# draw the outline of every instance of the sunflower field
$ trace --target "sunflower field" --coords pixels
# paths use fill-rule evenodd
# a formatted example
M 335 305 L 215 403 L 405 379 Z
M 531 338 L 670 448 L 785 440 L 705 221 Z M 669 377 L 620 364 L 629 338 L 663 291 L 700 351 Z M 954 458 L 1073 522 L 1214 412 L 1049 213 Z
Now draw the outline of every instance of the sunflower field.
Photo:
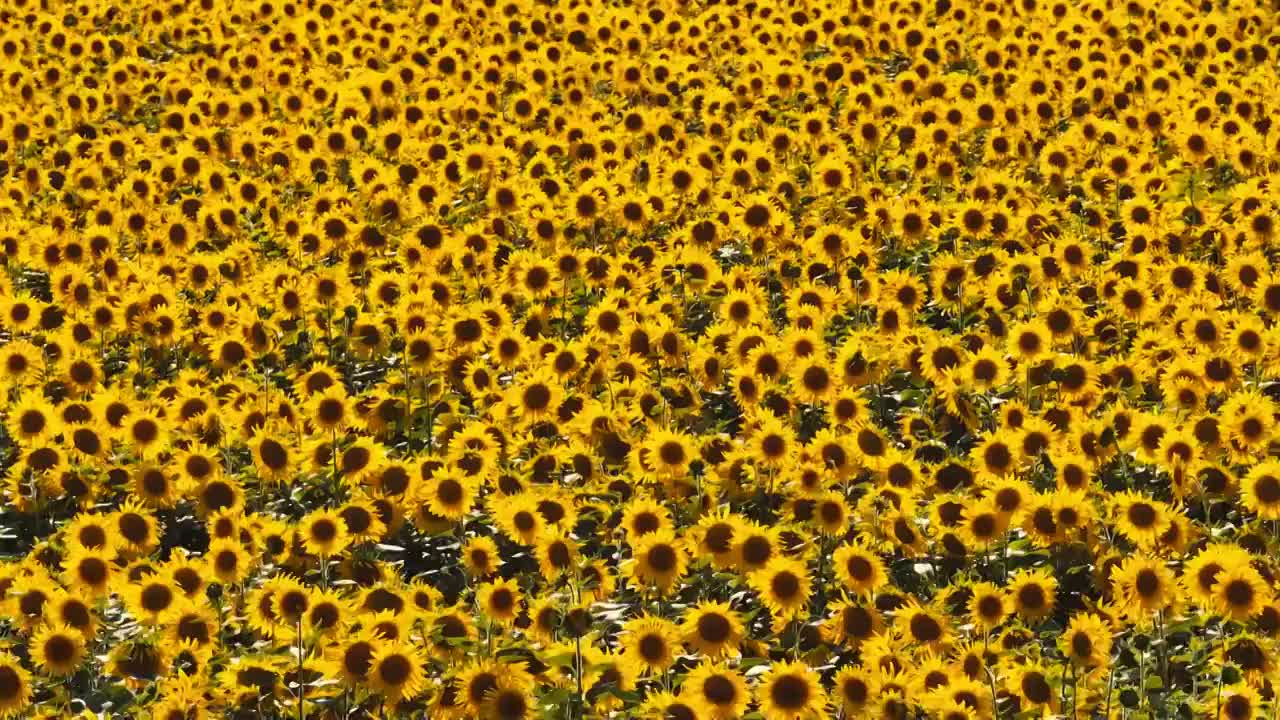
M 1280 715 L 1280 195 L 1280 1 L 1248 0 L 0 0 L 0 718 L 641 720 L 1277 719 Z

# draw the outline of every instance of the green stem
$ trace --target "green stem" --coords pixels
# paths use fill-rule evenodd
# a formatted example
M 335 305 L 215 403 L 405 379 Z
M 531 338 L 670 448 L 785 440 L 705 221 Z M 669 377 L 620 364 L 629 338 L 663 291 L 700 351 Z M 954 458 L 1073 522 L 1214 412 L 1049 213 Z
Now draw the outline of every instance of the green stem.
M 984 669 L 988 677 L 992 698 L 992 708 L 993 720 L 1000 720 L 1001 715 L 999 705 L 999 698 L 997 688 L 995 674 L 987 664 L 984 656 Z
M 336 427 L 331 432 L 331 447 L 332 467 L 331 490 L 331 501 L 334 506 L 339 502 L 340 490 L 340 479 L 338 459 L 338 447 Z
M 585 716 L 585 695 L 583 686 L 584 662 L 582 651 L 582 642 L 580 633 L 575 639 L 575 668 L 577 695 L 575 705 L 578 709 L 580 718 Z
M 1112 658 L 1108 674 L 1108 681 L 1105 708 L 1103 718 L 1110 718 L 1111 699 L 1113 694 L 1115 671 L 1115 662 L 1116 658 Z
M 1217 708 L 1215 712 L 1215 718 L 1221 717 L 1222 695 L 1225 672 L 1225 663 L 1219 665 L 1219 674 L 1216 695 L 1216 702 Z M 1219 627 L 1220 641 L 1224 651 L 1224 660 L 1226 655 L 1225 638 L 1225 623 L 1221 623 Z
M 300 615 L 296 625 L 297 638 L 298 660 L 297 682 L 298 684 L 298 720 L 303 720 L 304 716 L 305 696 L 305 688 L 304 665 L 305 652 L 302 631 L 302 620 Z
M 1139 709 L 1142 709 L 1146 704 L 1146 699 L 1145 666 L 1145 649 L 1140 649 L 1139 668 Z
M 431 395 L 431 384 L 432 378 L 428 375 L 424 389 L 424 397 L 427 403 L 428 411 L 428 420 L 425 441 L 428 455 L 434 455 L 434 444 L 433 440 L 436 404 Z

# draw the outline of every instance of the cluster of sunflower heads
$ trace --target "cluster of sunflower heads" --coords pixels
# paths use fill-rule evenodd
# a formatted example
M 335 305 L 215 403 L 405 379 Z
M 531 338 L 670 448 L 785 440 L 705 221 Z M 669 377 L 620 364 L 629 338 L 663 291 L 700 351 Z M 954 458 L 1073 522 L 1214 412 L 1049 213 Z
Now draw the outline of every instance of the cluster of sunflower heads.
M 0 0 L 0 718 L 286 719 L 1009 720 L 1016 718 L 1276 718 L 1280 667 L 1280 323 L 1276 174 L 1280 169 L 1280 9 L 1275 0 L 636 0 L 136 0 Z

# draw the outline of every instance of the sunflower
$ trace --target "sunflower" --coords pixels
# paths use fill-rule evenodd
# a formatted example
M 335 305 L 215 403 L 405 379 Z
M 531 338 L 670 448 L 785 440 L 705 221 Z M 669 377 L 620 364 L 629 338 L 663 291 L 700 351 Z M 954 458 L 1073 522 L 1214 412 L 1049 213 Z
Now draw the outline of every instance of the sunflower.
M 139 622 L 150 625 L 158 624 L 161 618 L 178 600 L 181 595 L 163 575 L 156 574 L 136 583 L 132 583 L 125 588 L 124 593 L 125 605 Z
M 847 428 L 858 428 L 869 419 L 869 411 L 865 399 L 854 389 L 844 388 L 833 395 L 828 404 L 828 411 L 833 423 L 839 426 Z
M 369 476 L 381 467 L 385 450 L 381 445 L 375 443 L 370 437 L 360 436 L 353 442 L 337 449 L 336 453 L 334 473 L 341 472 L 341 477 L 344 482 L 364 483 L 368 481 Z
M 231 696 L 223 702 L 230 705 L 246 705 L 264 700 L 268 702 L 280 696 L 283 682 L 287 681 L 285 666 L 279 658 L 260 654 L 247 654 L 234 659 L 233 663 L 224 669 L 215 676 L 221 686 L 226 688 Z M 314 659 L 306 658 L 294 671 L 294 677 L 302 677 L 312 681 L 317 678 Z
M 194 691 L 178 691 L 176 692 L 163 694 L 161 698 L 151 706 L 151 717 L 157 720 L 205 720 L 208 716 L 207 709 L 204 704 L 203 699 L 197 696 Z
M 968 358 L 959 377 L 973 389 L 980 392 L 1005 385 L 1009 378 L 1009 369 L 1008 364 L 1003 355 L 990 346 L 985 346 Z
M 259 477 L 271 483 L 279 483 L 287 481 L 296 471 L 297 451 L 288 440 L 273 436 L 260 427 L 249 440 L 249 446 Z
M 686 572 L 687 554 L 684 541 L 667 530 L 660 530 L 635 539 L 632 543 L 632 559 L 630 567 L 630 575 L 643 585 L 652 586 L 664 594 L 670 592 Z
M 166 424 L 155 414 L 140 409 L 126 417 L 124 436 L 129 441 L 136 452 L 143 458 L 152 458 L 168 444 L 168 433 Z
M 738 673 L 724 664 L 710 660 L 705 660 L 688 673 L 681 687 L 681 696 L 697 708 L 700 715 L 711 720 L 732 720 L 741 716 L 750 702 L 751 698 L 745 681 Z
M 1242 501 L 1245 508 L 1257 515 L 1259 519 L 1270 520 L 1280 519 L 1280 462 L 1266 461 L 1252 467 L 1241 481 Z
M 130 552 L 146 555 L 160 540 L 157 523 L 151 513 L 136 504 L 126 503 L 123 507 L 112 515 L 110 528 L 115 545 Z
M 0 654 L 0 714 L 6 717 L 25 712 L 30 705 L 33 688 L 30 674 L 24 669 L 17 659 L 8 653 Z
M 1173 664 L 1206 635 L 1228 676 L 1210 713 L 1236 719 L 1269 713 L 1280 618 L 1272 590 L 1280 489 L 1274 454 L 1280 348 L 1273 88 L 1264 81 L 1277 53 L 1273 23 L 1250 2 L 1125 11 L 1122 48 L 1107 8 L 946 0 L 921 19 L 914 3 L 808 4 L 783 10 L 740 3 L 686 13 L 679 3 L 488 3 L 465 16 L 435 3 L 213 3 L 203 16 L 148 9 L 131 25 L 98 8 L 76 23 L 32 0 L 12 0 L 26 31 L 0 30 L 5 82 L 0 103 L 0 384 L 7 390 L 5 495 L 22 531 L 5 534 L 0 590 L 30 682 L 0 680 L 0 712 L 57 716 L 67 685 L 41 665 L 33 642 L 70 627 L 90 649 L 102 624 L 127 631 L 75 670 L 107 676 L 104 694 L 140 697 L 139 714 L 173 720 L 228 714 L 323 715 L 354 699 L 366 712 L 451 718 L 527 718 L 574 703 L 582 715 L 692 720 L 813 716 L 983 718 L 1110 709 L 1108 677 L 1131 678 L 1142 653 L 1110 646 L 1160 618 Z M 420 677 L 377 680 L 375 655 L 421 644 Z M 773 697 L 775 678 L 790 671 L 832 703 Z M 152 49 L 209 41 L 226 24 L 239 33 L 210 56 Z M 21 708 L 7 708 L 7 687 L 25 688 Z
M 131 640 L 118 644 L 111 650 L 107 667 L 109 673 L 125 680 L 127 685 L 134 687 L 140 687 L 155 680 L 166 671 L 171 656 L 156 639 L 141 638 Z
M 916 667 L 910 673 L 910 692 L 916 693 L 925 698 L 925 704 L 935 704 L 944 698 L 953 681 L 950 663 L 942 657 L 926 655 Z
M 387 532 L 386 524 L 379 515 L 376 507 L 367 496 L 360 493 L 339 508 L 338 513 L 353 544 L 376 541 L 382 538 Z
M 767 720 L 806 720 L 826 717 L 827 696 L 819 677 L 808 665 L 794 662 L 775 663 L 762 677 L 755 693 L 762 715 Z
M 469 512 L 474 502 L 477 491 L 476 483 L 457 468 L 436 470 L 433 476 L 420 486 L 418 492 L 419 501 L 425 503 L 432 513 L 440 517 L 455 521 L 460 520 Z
M 102 381 L 103 377 L 99 361 L 86 351 L 77 349 L 73 351 L 71 355 L 64 364 L 64 379 L 71 388 L 87 395 L 96 390 Z
M 967 678 L 953 665 L 949 670 L 947 684 L 936 689 L 933 693 L 941 718 L 946 720 L 963 718 L 970 720 L 989 716 L 993 708 L 993 699 L 989 691 L 989 684 Z
M 1045 568 L 1019 572 L 1009 583 L 1008 594 L 1013 603 L 1015 611 L 1021 618 L 1030 623 L 1038 622 L 1051 615 L 1056 605 L 1055 595 L 1058 585 L 1057 581 Z
M 639 709 L 639 717 L 648 720 L 667 720 L 673 718 L 681 718 L 687 720 L 700 720 L 701 716 L 696 706 L 689 700 L 665 690 L 650 691 L 645 695 L 644 702 Z
M 65 676 L 74 673 L 82 663 L 87 653 L 84 635 L 67 625 L 45 625 L 32 636 L 29 643 L 30 652 L 33 663 L 44 672 L 53 676 Z
M 803 562 L 790 558 L 778 557 L 773 559 L 763 568 L 748 575 L 748 585 L 758 593 L 761 603 L 771 611 L 776 626 L 787 619 L 797 617 L 808 604 L 812 588 L 812 580 L 809 575 L 807 566 Z
M 972 501 L 964 508 L 962 524 L 960 528 L 961 535 L 969 547 L 980 548 L 990 547 L 1008 531 L 1008 515 L 1000 511 L 995 499 L 990 497 L 979 501 Z
M 1053 495 L 1036 494 L 1027 500 L 1023 520 L 1023 529 L 1031 540 L 1042 547 L 1049 547 L 1061 539 L 1062 533 L 1058 523 Z
M 341 514 L 332 510 L 316 510 L 301 520 L 299 527 L 307 554 L 324 557 L 330 557 L 341 553 L 351 541 Z
M 248 625 L 267 637 L 273 636 L 277 630 L 283 628 L 278 611 L 278 590 L 291 583 L 291 579 L 287 575 L 267 580 L 246 599 Z
M 48 600 L 45 615 L 49 622 L 56 624 L 66 625 L 81 633 L 87 639 L 91 639 L 96 635 L 98 624 L 97 616 L 92 604 L 75 594 L 61 592 L 56 594 Z
M 435 716 L 451 720 L 455 720 L 465 717 L 466 708 L 460 695 L 460 690 L 456 677 L 444 677 L 441 682 L 438 692 L 433 692 L 428 707 Z
M 896 610 L 895 627 L 902 637 L 931 651 L 937 651 L 949 644 L 950 628 L 945 616 L 926 607 L 913 600 L 905 606 Z
M 517 382 L 512 384 L 507 392 L 506 402 L 514 409 L 516 416 L 528 423 L 540 420 L 550 416 L 559 405 L 563 396 L 563 384 L 548 373 L 534 373 L 521 377 Z
M 1016 448 L 1020 447 L 1021 443 L 1015 441 L 1011 433 L 1000 432 L 983 439 L 971 452 L 971 457 L 978 467 L 982 475 L 993 480 L 998 480 L 1012 473 L 1016 468 L 1019 458 L 1019 453 Z
M 185 450 L 174 453 L 170 464 L 178 473 L 179 481 L 186 486 L 198 486 L 219 478 L 223 475 L 223 466 L 216 456 L 209 451 L 196 448 L 196 450 Z
M 614 693 L 629 693 L 635 691 L 638 679 L 637 668 L 623 656 L 621 652 L 612 650 L 603 651 L 594 647 L 583 650 L 583 659 L 589 669 L 585 679 L 587 701 L 603 711 L 620 708 L 624 702 Z
M 160 574 L 171 578 L 174 584 L 187 598 L 192 599 L 202 595 L 206 590 L 208 580 L 205 574 L 207 560 L 188 555 L 184 552 L 176 552 L 170 558 L 160 569 Z
M 533 638 L 540 642 L 553 642 L 564 620 L 564 613 L 559 602 L 554 597 L 541 597 L 531 602 L 527 614 L 529 618 L 529 627 L 525 630 Z
M 623 623 L 621 642 L 624 654 L 641 674 L 660 674 L 676 662 L 679 634 L 677 627 L 671 622 L 660 617 L 646 615 Z
M 823 356 L 813 355 L 800 360 L 791 370 L 793 386 L 800 401 L 816 405 L 825 404 L 839 389 L 836 376 L 828 361 Z
M 1272 597 L 1271 589 L 1258 571 L 1250 565 L 1243 564 L 1225 569 L 1216 576 L 1213 592 L 1217 611 L 1223 616 L 1236 621 L 1243 621 L 1253 617 L 1259 613 L 1262 607 L 1271 603 Z
M 1158 611 L 1169 607 L 1174 600 L 1175 578 L 1172 571 L 1158 559 L 1132 555 L 1111 571 L 1112 592 L 1124 613 L 1135 620 L 1143 620 Z
M 1270 397 L 1255 390 L 1251 389 L 1232 393 L 1219 409 L 1220 426 L 1233 446 L 1241 456 L 1247 457 L 1249 453 L 1255 453 L 1263 450 L 1270 441 L 1275 427 L 1275 420 L 1274 416 L 1275 404 Z
M 1007 676 L 1006 687 L 1020 699 L 1026 708 L 1041 708 L 1051 712 L 1056 712 L 1059 699 L 1053 685 L 1056 680 L 1045 667 L 1037 663 L 1029 663 L 1013 666 Z
M 535 706 L 526 687 L 521 684 L 502 679 L 481 707 L 481 717 L 491 717 L 500 720 L 518 720 L 535 717 Z
M 880 612 L 872 605 L 848 601 L 838 601 L 832 604 L 830 616 L 822 624 L 822 636 L 835 643 L 855 647 L 882 632 L 884 623 Z
M 330 674 L 335 676 L 349 687 L 359 687 L 370 681 L 369 674 L 373 666 L 373 659 L 381 651 L 384 641 L 368 629 L 361 629 L 339 639 L 328 647 L 326 658 Z
M 461 556 L 468 573 L 477 578 L 489 577 L 496 573 L 503 561 L 497 545 L 491 537 L 475 537 L 468 541 L 461 549 Z
M 635 538 L 660 530 L 673 530 L 674 528 L 668 508 L 648 497 L 640 497 L 631 501 L 623 511 L 621 527 L 625 529 L 630 537 Z
M 1091 613 L 1082 613 L 1073 616 L 1066 629 L 1059 639 L 1059 645 L 1064 655 L 1077 664 L 1087 667 L 1101 666 L 1110 661 L 1110 652 L 1112 645 L 1112 630 L 1108 622 L 1098 615 Z
M 510 626 L 515 620 L 520 611 L 521 595 L 518 585 L 511 579 L 499 581 L 481 586 L 476 595 L 477 604 L 483 613 L 492 620 L 504 626 Z
M 131 475 L 133 486 L 133 492 L 139 502 L 147 507 L 168 508 L 176 504 L 179 494 L 180 479 L 168 466 L 151 463 L 141 463 L 135 467 Z
M 189 601 L 185 601 L 171 609 L 162 622 L 166 629 L 165 636 L 171 648 L 189 644 L 201 651 L 212 651 L 218 645 L 220 624 L 213 610 Z
M 871 673 L 864 668 L 854 665 L 850 665 L 839 670 L 835 676 L 833 683 L 833 699 L 844 714 L 851 717 L 857 716 L 872 700 L 876 692 Z
M 1185 592 L 1204 609 L 1210 610 L 1217 606 L 1217 587 L 1220 575 L 1227 570 L 1248 567 L 1252 560 L 1250 553 L 1239 545 L 1225 542 L 1215 542 L 1207 545 L 1195 556 L 1183 563 L 1181 579 Z
M 238 481 L 231 477 L 224 476 L 213 478 L 197 487 L 194 492 L 199 501 L 198 510 L 203 517 L 226 510 L 235 510 L 241 508 L 245 500 L 245 493 Z
M 832 558 L 837 579 L 850 591 L 862 595 L 871 595 L 888 581 L 888 576 L 880 556 L 860 544 L 850 544 L 842 546 L 836 550 Z
M 270 587 L 271 601 L 274 608 L 273 617 L 286 627 L 296 627 L 310 608 L 311 598 L 307 587 L 297 580 L 288 576 L 274 578 Z
M 378 647 L 371 657 L 367 674 L 369 685 L 385 697 L 395 702 L 419 695 L 425 688 L 424 662 L 416 648 L 403 642 L 387 642 Z
M 848 525 L 850 517 L 850 510 L 844 496 L 839 491 L 830 491 L 823 494 L 814 501 L 813 516 L 812 520 L 823 534 L 830 537 L 843 535 Z
M 491 510 L 496 524 L 511 541 L 528 546 L 533 545 L 543 533 L 546 522 L 538 511 L 538 501 L 528 493 L 505 499 L 500 503 L 490 499 Z
M 108 593 L 117 570 L 112 560 L 112 555 L 100 550 L 79 549 L 68 555 L 63 561 L 63 580 L 70 589 L 94 597 L 102 597 Z
M 459 655 L 464 652 L 468 642 L 475 639 L 478 633 L 471 612 L 462 610 L 457 605 L 441 609 L 429 614 L 424 623 L 424 634 L 430 642 L 434 652 L 441 655 L 450 656 Z
M 968 603 L 969 615 L 974 623 L 985 630 L 989 631 L 1002 623 L 1010 613 L 1009 599 L 1004 590 L 991 583 L 983 582 L 974 584 L 971 589 L 972 595 Z
M 229 539 L 218 539 L 210 543 L 209 548 L 205 556 L 207 560 L 207 571 L 212 577 L 225 584 L 230 584 L 238 582 L 246 578 L 251 570 L 251 558 L 238 541 Z
M 473 662 L 460 670 L 457 675 L 460 697 L 473 714 L 477 716 L 487 701 L 499 687 L 501 681 L 509 681 L 527 687 L 524 682 L 520 682 L 515 667 L 490 659 L 483 659 Z
M 684 434 L 665 430 L 660 430 L 644 443 L 649 463 L 661 474 L 667 477 L 682 478 L 687 474 L 689 463 L 695 459 L 694 445 L 690 438 Z
M 1010 331 L 1008 341 L 1008 352 L 1023 363 L 1031 363 L 1045 355 L 1051 350 L 1052 334 L 1047 324 L 1041 321 L 1032 321 L 1015 326 Z
M 312 632 L 319 635 L 323 635 L 336 632 L 351 622 L 350 616 L 351 610 L 347 601 L 334 590 L 319 590 L 315 588 L 308 588 L 308 595 L 307 608 L 303 617 L 305 627 Z
M 989 485 L 987 491 L 988 496 L 994 504 L 997 512 L 1008 517 L 1011 524 L 1017 524 L 1020 519 L 1026 501 L 1032 494 L 1032 489 L 1026 482 L 1011 478 L 1005 478 L 996 481 Z
M 36 393 L 26 392 L 10 407 L 6 420 L 6 427 L 11 437 L 16 438 L 25 443 L 34 443 L 59 434 L 61 430 L 61 422 L 54 410 L 54 408 Z
M 113 539 L 111 517 L 89 513 L 80 513 L 64 529 L 63 534 L 64 540 L 70 548 L 81 548 L 89 550 L 98 550 L 109 551 L 113 549 L 112 544 Z
M 759 425 L 748 444 L 757 467 L 771 468 L 787 464 L 796 452 L 796 444 L 792 433 L 777 417 L 771 417 Z
M 1117 529 L 1127 537 L 1141 546 L 1146 547 L 1154 545 L 1167 523 L 1167 506 L 1161 502 L 1131 491 L 1126 491 L 1112 496 L 1112 504 L 1115 509 Z
M 353 409 L 345 391 L 340 385 L 331 385 L 307 398 L 305 407 L 307 416 L 317 429 L 327 432 L 341 432 L 349 429 L 354 419 Z
M 915 557 L 926 551 L 925 537 L 922 533 L 914 515 L 898 510 L 891 509 L 882 514 L 879 520 L 881 532 L 891 535 L 894 546 L 909 557 Z M 899 504 L 895 494 L 891 494 L 885 498 L 895 505 Z
M 1263 711 L 1263 702 L 1256 689 L 1243 682 L 1223 688 L 1220 698 L 1220 703 L 1215 703 L 1219 710 L 1216 720 L 1252 720 L 1260 716 Z
M 736 543 L 736 552 L 737 564 L 741 570 L 747 573 L 764 568 L 768 562 L 780 553 L 779 529 L 772 527 L 763 527 L 752 523 L 744 527 L 739 527 L 733 536 Z
M 1245 679 L 1252 684 L 1257 684 L 1268 674 L 1274 671 L 1275 663 L 1268 651 L 1272 644 L 1268 639 L 1246 630 L 1228 637 L 1212 654 L 1215 662 L 1233 664 L 1242 671 Z
M 554 527 L 543 530 L 535 544 L 535 552 L 540 567 L 544 576 L 548 578 L 554 578 L 571 571 L 577 560 L 579 554 L 577 543 L 564 531 Z
M 305 370 L 300 369 L 293 371 L 292 387 L 299 398 L 305 400 L 341 383 L 341 374 L 337 369 L 326 363 L 318 363 Z
M 713 659 L 721 658 L 735 653 L 744 636 L 744 627 L 737 613 L 732 610 L 728 603 L 712 602 L 704 602 L 689 609 L 686 613 L 680 628 L 681 637 L 687 646 Z

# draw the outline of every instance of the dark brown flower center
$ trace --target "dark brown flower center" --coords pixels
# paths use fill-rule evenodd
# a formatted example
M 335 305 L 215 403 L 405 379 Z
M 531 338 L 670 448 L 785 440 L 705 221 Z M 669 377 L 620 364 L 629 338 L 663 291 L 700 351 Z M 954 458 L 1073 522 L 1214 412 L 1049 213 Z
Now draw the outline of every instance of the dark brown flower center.
M 811 696 L 811 690 L 809 684 L 804 678 L 789 674 L 781 677 L 774 681 L 770 689 L 770 697 L 775 705 L 787 711 L 796 711 L 807 706 Z
M 395 654 L 384 658 L 379 667 L 379 678 L 384 684 L 394 687 L 399 686 L 408 680 L 412 672 L 413 667 L 411 661 L 403 655 Z

